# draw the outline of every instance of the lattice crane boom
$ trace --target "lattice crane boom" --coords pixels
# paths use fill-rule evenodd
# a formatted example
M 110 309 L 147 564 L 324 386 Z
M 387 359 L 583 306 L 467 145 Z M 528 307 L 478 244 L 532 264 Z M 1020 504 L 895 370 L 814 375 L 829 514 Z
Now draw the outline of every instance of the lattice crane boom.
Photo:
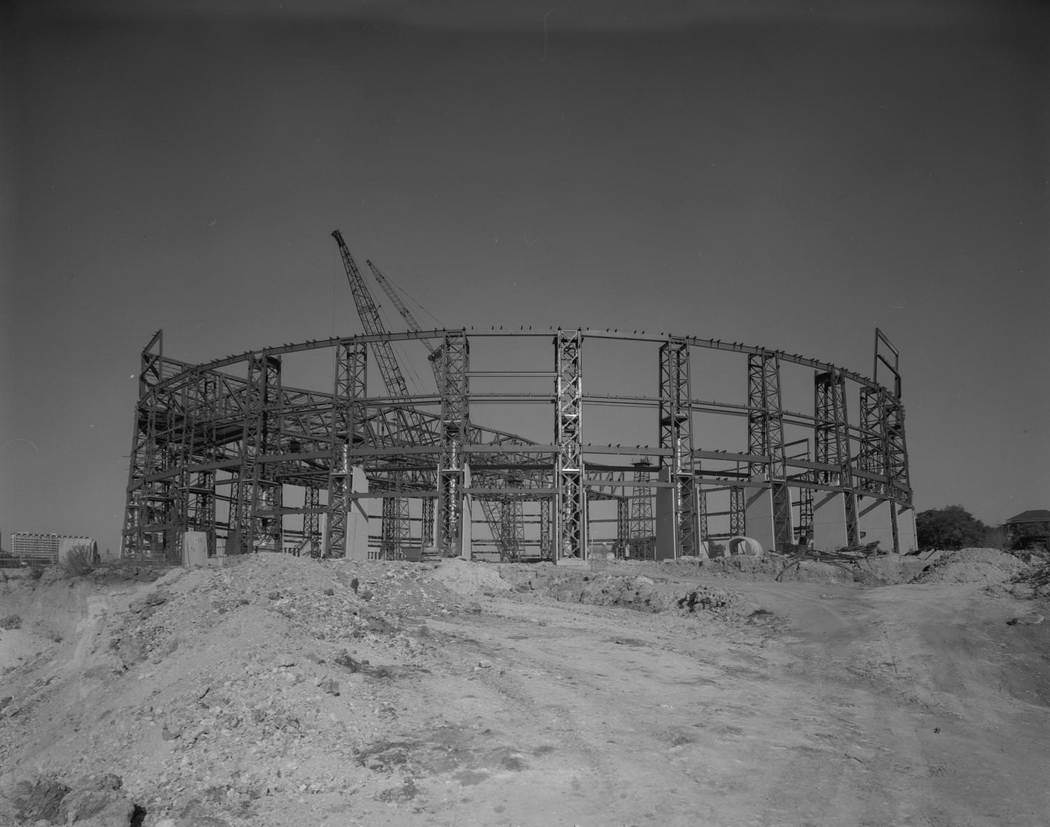
M 384 336 L 387 332 L 379 314 L 378 309 L 339 230 L 334 230 L 332 234 L 338 245 L 349 285 L 358 313 L 367 334 L 374 336 Z M 407 384 L 388 340 L 380 339 L 372 343 L 380 373 L 391 396 L 397 399 L 406 399 L 410 396 Z
M 398 310 L 408 326 L 408 331 L 419 332 L 422 328 L 414 315 L 397 294 L 393 287 L 375 264 L 370 260 L 365 260 L 379 284 Z M 424 339 L 423 341 L 429 352 L 431 365 L 437 387 L 440 387 L 442 382 L 441 367 L 437 358 L 440 353 L 439 349 L 432 345 L 429 340 Z
M 418 321 L 382 272 L 369 258 L 365 262 L 373 274 L 377 282 L 394 305 L 406 323 L 408 331 L 419 332 L 422 328 Z M 485 519 L 489 527 L 493 540 L 501 550 L 501 557 L 505 555 L 510 544 L 505 536 L 502 521 L 495 502 L 482 498 L 480 502 Z M 441 352 L 425 338 L 424 343 L 431 355 L 431 364 L 438 388 L 442 386 L 442 370 L 437 357 Z M 341 243 L 340 248 L 343 252 L 344 262 L 351 262 L 347 265 L 348 279 L 353 260 L 345 249 L 345 245 Z M 368 294 L 366 286 L 362 283 L 363 293 Z M 516 545 L 513 553 L 517 553 Z M 341 236 L 336 239 L 341 241 Z
M 417 332 L 422 329 L 414 315 L 397 293 L 383 273 L 370 259 L 366 259 L 366 263 L 373 274 L 377 282 L 394 305 L 408 326 L 408 330 Z M 424 339 L 423 342 L 429 352 L 434 353 L 437 348 L 428 340 Z

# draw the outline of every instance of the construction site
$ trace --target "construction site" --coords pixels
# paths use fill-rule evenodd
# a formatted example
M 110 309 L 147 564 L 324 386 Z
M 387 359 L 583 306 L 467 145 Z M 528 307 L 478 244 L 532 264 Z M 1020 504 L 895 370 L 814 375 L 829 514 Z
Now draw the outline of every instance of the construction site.
M 92 538 L 15 532 L 11 566 L 0 571 L 0 824 L 99 827 L 248 827 L 396 825 L 1043 825 L 1050 807 L 1043 769 L 1050 744 L 1050 561 L 991 548 L 918 549 L 905 429 L 900 351 L 876 328 L 870 376 L 814 357 L 738 342 L 635 330 L 423 328 L 406 294 L 371 261 L 372 289 L 338 230 L 331 264 L 344 270 L 364 333 L 264 347 L 193 364 L 167 355 L 159 330 L 142 350 L 119 559 L 101 562 Z M 1043 512 L 1024 512 L 1020 524 L 1042 526 Z M 381 294 L 402 321 L 383 320 Z
M 370 259 L 366 264 L 405 326 L 393 331 L 340 232 L 333 234 L 364 334 L 268 346 L 194 365 L 166 355 L 159 330 L 142 351 L 122 538 L 123 558 L 181 563 L 186 553 L 211 557 L 265 550 L 317 557 L 394 560 L 449 556 L 504 561 L 587 559 L 594 552 L 620 559 L 661 560 L 711 556 L 747 539 L 760 550 L 785 551 L 797 545 L 830 551 L 873 544 L 898 555 L 916 550 L 899 353 L 885 333 L 876 329 L 871 377 L 816 358 L 743 343 L 687 336 L 593 329 L 423 329 L 397 288 Z M 430 386 L 411 390 L 397 352 L 410 349 L 424 355 L 433 377 Z M 296 376 L 296 360 L 329 366 L 329 383 L 313 388 Z M 707 397 L 710 376 L 735 377 L 736 395 L 725 400 Z M 614 366 L 628 354 L 652 366 L 648 377 L 618 375 Z

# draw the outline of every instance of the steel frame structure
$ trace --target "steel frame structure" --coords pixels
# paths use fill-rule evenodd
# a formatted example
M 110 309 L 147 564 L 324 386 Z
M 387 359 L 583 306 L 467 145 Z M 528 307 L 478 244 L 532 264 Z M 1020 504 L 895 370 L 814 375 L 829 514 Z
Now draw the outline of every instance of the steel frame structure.
M 764 463 L 750 462 L 748 472 L 768 480 L 772 493 L 774 537 L 778 549 L 793 543 L 784 438 L 784 420 L 781 402 L 780 363 L 778 353 L 762 350 L 748 356 L 748 449 L 751 454 L 767 457 Z
M 889 501 L 896 550 L 899 515 L 912 507 L 898 352 L 877 330 L 875 370 L 893 374 L 889 385 L 821 360 L 739 343 L 685 336 L 643 336 L 596 330 L 505 331 L 465 329 L 369 333 L 267 347 L 194 365 L 165 356 L 160 331 L 143 348 L 134 416 L 122 540 L 124 557 L 179 561 L 184 531 L 205 532 L 210 554 L 271 550 L 330 557 L 347 555 L 347 512 L 381 499 L 372 557 L 402 558 L 416 523 L 422 548 L 453 556 L 469 550 L 472 523 L 491 526 L 491 553 L 500 559 L 586 559 L 603 523 L 616 525 L 610 548 L 619 556 L 649 557 L 654 545 L 653 495 L 662 487 L 672 488 L 676 556 L 702 554 L 707 542 L 746 532 L 745 491 L 769 490 L 777 549 L 793 544 L 792 505 L 798 506 L 798 537 L 808 537 L 815 494 L 844 494 L 850 544 L 857 543 L 861 511 Z M 552 369 L 500 374 L 550 378 L 550 390 L 481 392 L 471 388 L 471 352 L 492 340 L 518 336 L 546 338 L 552 347 Z M 654 396 L 587 393 L 582 354 L 607 339 L 646 349 L 655 357 Z M 368 367 L 396 341 L 426 343 L 439 384 L 436 394 L 370 389 Z M 584 442 L 584 413 L 593 405 L 651 410 L 653 443 L 632 447 Z M 746 362 L 747 394 L 743 401 L 710 401 L 697 397 L 696 355 L 703 349 L 739 354 Z M 472 421 L 472 405 L 482 403 L 551 405 L 551 438 L 535 440 Z M 282 359 L 292 353 L 331 350 L 335 373 L 330 391 L 301 389 L 289 383 Z M 745 450 L 700 447 L 697 416 L 744 417 L 747 425 Z M 781 366 L 813 370 L 813 412 L 785 411 L 781 401 Z M 708 497 L 727 498 L 727 510 L 708 512 Z M 285 503 L 288 489 L 301 488 L 301 505 Z M 852 393 L 858 401 L 856 422 L 850 422 L 847 400 Z M 811 435 L 785 444 L 786 427 Z M 472 518 L 472 503 L 481 503 L 484 521 Z M 729 531 L 714 532 L 710 521 L 720 519 Z M 612 517 L 593 516 L 608 502 Z

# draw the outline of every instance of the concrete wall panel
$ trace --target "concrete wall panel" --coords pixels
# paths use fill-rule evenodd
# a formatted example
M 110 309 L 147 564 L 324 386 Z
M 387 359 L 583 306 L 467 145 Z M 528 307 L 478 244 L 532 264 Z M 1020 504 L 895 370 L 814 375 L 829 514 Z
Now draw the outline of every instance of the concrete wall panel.
M 759 478 L 754 478 L 744 489 L 745 513 L 745 527 L 746 535 L 758 541 L 764 549 L 775 549 L 775 536 L 773 520 L 773 506 L 771 489 L 767 486 L 760 484 L 764 481 Z
M 861 544 L 868 544 L 878 541 L 880 550 L 888 552 L 893 552 L 893 545 L 890 509 L 890 503 L 884 501 L 865 513 L 866 509 L 873 505 L 873 498 L 858 497 L 858 516 L 859 540 Z
M 819 550 L 832 551 L 848 546 L 845 504 L 845 495 L 840 493 L 827 494 L 817 491 L 814 495 L 813 528 L 813 547 Z

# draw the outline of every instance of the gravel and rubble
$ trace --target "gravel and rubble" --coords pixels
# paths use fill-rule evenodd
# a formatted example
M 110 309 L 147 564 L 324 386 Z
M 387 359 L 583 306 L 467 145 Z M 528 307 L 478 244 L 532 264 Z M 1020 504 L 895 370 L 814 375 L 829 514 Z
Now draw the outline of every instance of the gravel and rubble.
M 673 758 L 694 745 L 709 703 L 725 714 L 762 679 L 756 664 L 781 662 L 770 647 L 783 622 L 762 601 L 784 586 L 749 562 L 602 563 L 584 566 L 507 564 L 322 561 L 262 553 L 228 560 L 226 566 L 191 570 L 127 566 L 71 578 L 57 571 L 0 586 L 4 617 L 20 618 L 0 635 L 26 646 L 0 665 L 0 823 L 172 827 L 314 824 L 592 823 L 587 814 L 613 800 L 602 779 L 635 777 L 631 762 L 639 744 Z M 621 803 L 614 812 L 631 823 L 672 823 L 681 810 L 631 809 Z M 857 590 L 860 584 L 823 581 L 819 570 L 806 589 Z M 754 709 L 744 703 L 741 720 L 716 732 L 743 732 Z M 536 790 L 558 807 L 535 811 Z M 802 604 L 809 611 L 826 596 L 822 593 Z
M 953 583 L 958 584 L 975 584 L 991 586 L 1003 583 L 1028 569 L 1028 565 L 1012 554 L 991 548 L 966 548 L 958 550 L 938 552 L 927 556 L 924 568 L 910 581 L 919 584 Z
M 83 613 L 78 623 L 67 622 L 42 658 L 8 669 L 4 707 L 0 712 L 0 765 L 9 768 L 16 755 L 33 755 L 32 773 L 6 773 L 7 784 L 79 777 L 100 766 L 119 777 L 147 826 L 167 817 L 177 824 L 255 824 L 275 799 L 325 803 L 363 794 L 387 803 L 419 798 L 428 774 L 487 773 L 488 764 L 512 768 L 524 761 L 517 746 L 492 742 L 427 708 L 425 681 L 471 681 L 491 665 L 481 656 L 448 658 L 449 635 L 430 628 L 428 622 L 467 616 L 484 624 L 482 602 L 495 595 L 513 595 L 539 587 L 552 599 L 688 614 L 706 610 L 712 617 L 735 618 L 733 597 L 723 590 L 694 587 L 682 592 L 643 576 L 624 577 L 573 572 L 536 576 L 542 567 L 519 567 L 519 574 L 455 559 L 436 563 L 356 563 L 260 554 L 231 560 L 222 568 L 149 570 L 73 579 L 48 571 L 22 599 L 37 626 L 47 623 L 45 606 L 66 600 L 65 614 Z M 390 739 L 390 729 L 405 714 L 425 725 L 410 737 Z M 408 740 L 417 745 L 405 755 Z

